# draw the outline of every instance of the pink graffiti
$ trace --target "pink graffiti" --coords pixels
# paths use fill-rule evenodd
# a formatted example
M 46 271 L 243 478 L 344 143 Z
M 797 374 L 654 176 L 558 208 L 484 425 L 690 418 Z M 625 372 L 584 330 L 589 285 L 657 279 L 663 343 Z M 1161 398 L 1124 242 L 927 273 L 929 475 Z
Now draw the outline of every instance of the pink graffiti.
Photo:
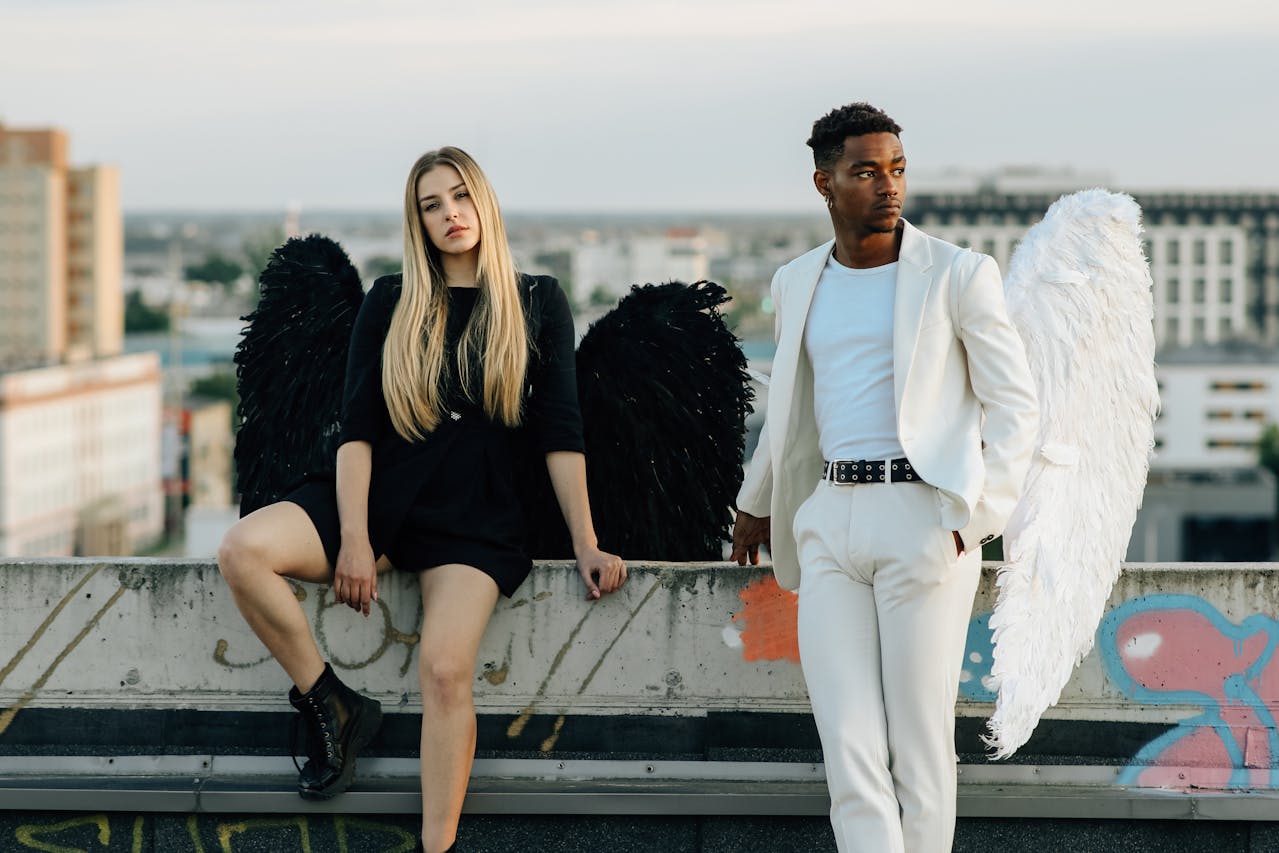
M 1100 632 L 1102 656 L 1113 680 L 1129 697 L 1148 705 L 1195 705 L 1201 710 L 1142 748 L 1119 780 L 1121 784 L 1188 790 L 1194 788 L 1225 789 L 1279 787 L 1279 736 L 1271 709 L 1279 706 L 1279 664 L 1273 654 L 1279 638 L 1279 622 L 1258 613 L 1235 625 L 1202 599 L 1191 596 L 1159 595 L 1130 600 L 1106 616 Z

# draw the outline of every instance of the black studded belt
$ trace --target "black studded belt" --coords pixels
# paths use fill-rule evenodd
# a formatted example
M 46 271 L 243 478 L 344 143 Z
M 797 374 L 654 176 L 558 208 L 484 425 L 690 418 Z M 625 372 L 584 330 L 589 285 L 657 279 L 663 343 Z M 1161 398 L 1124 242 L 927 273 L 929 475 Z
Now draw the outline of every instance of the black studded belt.
M 924 482 L 905 457 L 891 460 L 837 460 L 823 462 L 823 479 L 837 485 L 892 482 Z

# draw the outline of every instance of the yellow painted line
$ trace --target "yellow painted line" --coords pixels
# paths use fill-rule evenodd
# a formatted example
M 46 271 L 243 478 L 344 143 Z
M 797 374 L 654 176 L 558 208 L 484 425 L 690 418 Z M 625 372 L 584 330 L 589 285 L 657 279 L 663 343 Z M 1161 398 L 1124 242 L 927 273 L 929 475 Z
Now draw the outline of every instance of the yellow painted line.
M 218 838 L 224 853 L 232 853 L 231 843 L 233 835 L 242 834 L 264 830 L 297 826 L 300 832 L 300 840 L 302 853 L 312 853 L 308 822 L 305 816 L 300 815 L 293 818 L 279 819 L 266 818 L 249 820 L 239 823 L 221 824 L 218 829 Z
M 112 607 L 126 591 L 126 587 L 121 585 L 85 625 L 72 641 L 62 650 L 49 666 L 16 703 L 0 714 L 0 736 L 2 736 L 19 712 L 29 704 L 38 692 L 46 683 L 56 669 L 98 623 L 103 615 Z
M 109 818 L 104 813 L 77 817 L 54 824 L 43 825 L 35 824 L 19 826 L 15 832 L 15 838 L 22 844 L 24 849 L 42 851 L 46 853 L 82 853 L 79 847 L 65 847 L 49 841 L 40 841 L 39 837 L 62 832 L 66 830 L 86 825 L 96 825 L 98 830 L 98 839 L 100 846 L 107 847 L 110 843 L 110 829 Z
M 90 579 L 103 569 L 103 564 L 99 564 L 81 578 L 79 582 L 69 591 L 62 598 L 36 630 L 29 640 L 0 672 L 0 684 L 12 672 L 50 626 L 65 607 L 76 595 Z

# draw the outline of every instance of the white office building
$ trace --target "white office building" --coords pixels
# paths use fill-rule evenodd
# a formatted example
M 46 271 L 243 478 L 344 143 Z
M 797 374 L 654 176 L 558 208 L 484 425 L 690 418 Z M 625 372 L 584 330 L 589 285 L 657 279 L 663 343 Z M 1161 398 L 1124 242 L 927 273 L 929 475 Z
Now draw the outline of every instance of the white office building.
M 670 228 L 655 234 L 640 234 L 623 239 L 606 237 L 594 232 L 586 232 L 573 252 L 571 264 L 573 289 L 572 298 L 579 305 L 602 296 L 617 299 L 628 293 L 633 285 L 654 284 L 675 280 L 689 283 L 710 278 L 710 268 L 708 240 L 699 228 Z
M 163 530 L 163 503 L 160 470 L 160 367 L 157 355 L 146 353 L 0 374 L 0 556 L 56 556 L 130 554 L 158 538 Z
M 1146 253 L 1152 265 L 1156 344 L 1163 348 L 1246 341 L 1273 346 L 1279 344 L 1279 192 L 1248 192 L 1163 190 L 1132 192 L 1143 211 Z M 1107 183 L 1101 176 L 1054 173 L 1032 180 L 1030 174 L 996 175 L 935 191 L 913 192 L 907 196 L 907 218 L 932 235 L 991 254 L 1004 270 L 1023 235 L 1061 194 Z

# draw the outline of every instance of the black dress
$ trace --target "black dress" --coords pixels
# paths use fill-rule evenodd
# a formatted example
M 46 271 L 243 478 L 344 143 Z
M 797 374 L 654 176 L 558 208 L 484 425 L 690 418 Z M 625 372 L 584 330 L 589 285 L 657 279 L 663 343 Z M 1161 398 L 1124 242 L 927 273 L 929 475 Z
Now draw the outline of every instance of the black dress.
M 408 442 L 392 428 L 381 385 L 381 352 L 401 287 L 399 275 L 378 279 L 364 299 L 353 330 L 345 384 L 340 444 L 358 439 L 372 444 L 372 467 L 368 510 L 370 542 L 376 555 L 386 555 L 397 569 L 418 571 L 449 563 L 467 564 L 491 575 L 504 595 L 511 596 L 531 570 L 531 561 L 525 550 L 525 524 L 518 479 L 532 459 L 557 450 L 584 451 L 576 389 L 573 322 L 566 298 L 554 278 L 521 276 L 519 286 L 531 343 L 522 427 L 512 429 L 492 420 L 461 390 L 455 356 L 457 344 L 480 294 L 478 288 L 450 288 L 450 306 L 446 336 L 448 413 L 424 440 Z M 335 565 L 340 547 L 340 525 L 333 479 L 309 481 L 283 498 L 302 507 L 315 525 L 331 565 Z

